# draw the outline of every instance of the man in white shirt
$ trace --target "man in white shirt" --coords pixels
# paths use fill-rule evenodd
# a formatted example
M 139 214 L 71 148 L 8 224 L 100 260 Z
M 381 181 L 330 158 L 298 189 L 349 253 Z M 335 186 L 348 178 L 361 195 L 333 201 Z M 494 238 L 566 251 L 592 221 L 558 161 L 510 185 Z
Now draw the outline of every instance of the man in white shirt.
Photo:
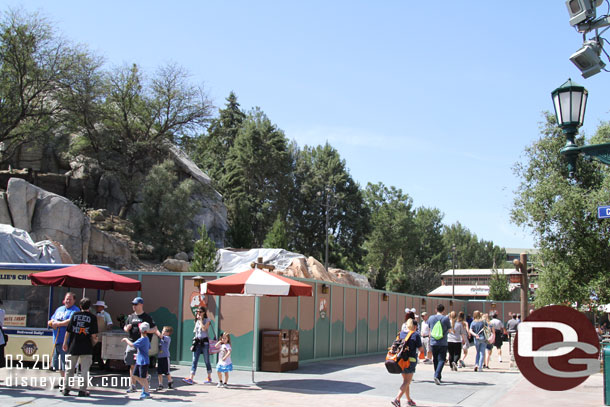
M 425 311 L 421 313 L 421 320 L 422 318 L 420 329 L 422 344 L 425 350 L 425 358 L 422 362 L 428 364 L 432 362 L 431 360 L 432 354 L 431 356 L 430 341 L 430 328 L 427 322 L 428 318 L 428 314 Z

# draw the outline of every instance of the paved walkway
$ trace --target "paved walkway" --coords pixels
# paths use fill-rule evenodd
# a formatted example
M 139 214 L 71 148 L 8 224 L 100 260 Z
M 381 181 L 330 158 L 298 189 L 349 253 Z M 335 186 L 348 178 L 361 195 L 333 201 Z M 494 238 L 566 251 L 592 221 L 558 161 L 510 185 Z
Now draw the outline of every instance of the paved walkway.
M 251 371 L 232 371 L 230 378 L 230 388 L 225 389 L 203 384 L 189 385 L 182 383 L 181 378 L 188 376 L 189 366 L 173 366 L 172 373 L 175 379 L 176 389 L 152 392 L 153 400 L 138 401 L 139 392 L 127 395 L 122 388 L 94 387 L 90 398 L 64 397 L 56 390 L 30 386 L 6 387 L 9 372 L 0 370 L 0 406 L 42 406 L 69 405 L 88 406 L 99 405 L 166 404 L 171 407 L 192 406 L 196 403 L 211 407 L 284 406 L 324 407 L 347 406 L 390 406 L 390 401 L 396 394 L 401 381 L 400 376 L 387 374 L 382 362 L 383 355 L 301 364 L 298 370 L 280 373 L 255 372 L 256 385 L 251 383 Z M 492 357 L 491 369 L 482 372 L 473 372 L 474 352 L 470 352 L 466 360 L 468 367 L 457 372 L 445 368 L 443 375 L 443 384 L 439 386 L 433 383 L 432 365 L 418 364 L 411 388 L 411 396 L 419 406 L 504 406 L 517 407 L 534 406 L 539 407 L 569 404 L 581 407 L 603 406 L 603 379 L 601 374 L 592 375 L 586 382 L 574 389 L 564 392 L 547 392 L 528 383 L 518 371 L 510 369 L 507 361 L 498 364 L 496 354 Z M 54 374 L 41 371 L 19 371 L 14 369 L 10 374 L 13 378 L 31 376 L 48 376 Z M 94 372 L 95 383 L 99 385 L 104 380 L 110 382 L 112 377 L 119 379 L 120 375 Z M 196 378 L 202 381 L 205 368 L 200 366 Z M 151 381 L 156 385 L 156 375 Z M 506 346 L 503 354 L 509 354 Z

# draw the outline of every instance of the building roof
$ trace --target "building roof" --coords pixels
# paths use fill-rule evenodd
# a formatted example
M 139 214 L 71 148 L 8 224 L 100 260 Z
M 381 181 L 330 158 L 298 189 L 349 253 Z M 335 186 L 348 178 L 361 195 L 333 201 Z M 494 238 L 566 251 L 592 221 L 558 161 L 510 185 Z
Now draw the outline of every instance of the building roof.
M 494 269 L 455 269 L 455 276 L 490 276 Z M 520 272 L 514 269 L 497 269 L 498 274 L 510 275 L 515 274 L 520 274 Z M 454 271 L 453 269 L 452 269 L 442 273 L 442 276 L 452 276 Z
M 453 293 L 453 287 L 455 287 L 455 297 L 487 297 L 489 294 L 489 285 L 442 285 L 427 294 L 428 296 L 451 297 Z M 509 290 L 512 291 L 518 287 L 518 284 L 509 284 Z
M 521 253 L 534 254 L 538 254 L 539 250 L 538 249 L 530 248 L 504 248 L 505 252 L 509 255 L 520 255 Z

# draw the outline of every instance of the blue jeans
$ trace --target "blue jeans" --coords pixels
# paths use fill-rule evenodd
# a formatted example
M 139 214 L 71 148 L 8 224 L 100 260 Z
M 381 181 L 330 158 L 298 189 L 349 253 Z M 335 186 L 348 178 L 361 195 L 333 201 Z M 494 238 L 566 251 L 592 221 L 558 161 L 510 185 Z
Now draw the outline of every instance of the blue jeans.
M 191 374 L 194 375 L 197 369 L 199 358 L 201 354 L 203 354 L 206 367 L 208 375 L 210 377 L 212 370 L 210 362 L 209 347 L 209 342 L 198 343 L 193 352 L 193 357 L 192 361 Z
M 65 371 L 65 366 L 66 354 L 63 350 L 62 348 L 63 344 L 63 341 L 62 344 L 56 344 L 55 347 L 55 351 L 53 354 L 52 363 L 52 367 L 57 370 L 60 370 Z
M 486 342 L 482 341 L 477 338 L 475 338 L 475 342 L 476 354 L 475 363 L 478 367 L 478 371 L 482 371 L 483 366 L 485 358 L 486 346 Z
M 448 346 L 431 345 L 431 349 L 432 348 L 434 368 L 435 370 L 434 377 L 440 380 L 442 379 L 442 370 L 444 366 L 447 354 Z

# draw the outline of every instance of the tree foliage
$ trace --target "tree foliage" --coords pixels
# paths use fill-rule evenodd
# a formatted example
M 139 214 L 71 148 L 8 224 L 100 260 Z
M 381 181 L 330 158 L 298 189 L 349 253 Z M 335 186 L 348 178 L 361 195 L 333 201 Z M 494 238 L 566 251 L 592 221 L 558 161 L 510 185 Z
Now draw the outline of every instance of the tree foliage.
M 396 292 L 409 292 L 410 290 L 409 284 L 407 276 L 407 272 L 405 268 L 405 263 L 403 257 L 399 256 L 397 259 L 395 264 L 391 270 L 387 274 L 385 284 L 383 288 L 386 290 Z
M 490 279 L 488 299 L 494 301 L 506 301 L 511 299 L 511 294 L 509 288 L 508 280 L 504 274 L 499 274 L 497 270 L 493 269 Z
M 215 272 L 218 266 L 218 259 L 216 246 L 212 240 L 208 235 L 205 225 L 202 225 L 198 231 L 201 237 L 200 239 L 195 242 L 193 252 L 194 250 L 193 257 L 190 267 L 190 271 L 197 273 Z
M 288 249 L 289 247 L 288 237 L 286 227 L 286 223 L 282 219 L 280 213 L 278 215 L 265 239 L 263 243 L 263 248 L 277 248 Z
M 83 142 L 75 144 L 81 149 L 73 153 L 84 153 L 94 157 L 104 170 L 118 178 L 127 203 L 120 213 L 126 217 L 132 205 L 136 203 L 141 184 L 149 169 L 164 157 L 170 144 L 180 145 L 205 126 L 211 114 L 211 106 L 202 88 L 189 84 L 187 80 L 188 75 L 183 69 L 175 65 L 162 66 L 149 80 L 136 65 L 124 66 L 107 73 L 100 73 L 90 59 L 82 59 L 81 71 L 82 75 L 72 93 L 64 101 L 71 115 L 73 129 L 80 132 Z
M 352 178 L 347 170 L 345 161 L 341 159 L 339 153 L 327 143 L 323 146 L 311 147 L 306 146 L 301 150 L 295 150 L 294 191 L 290 208 L 289 218 L 292 235 L 292 245 L 296 251 L 320 259 L 324 259 L 326 234 L 328 230 L 329 238 L 329 265 L 356 271 L 362 271 L 363 243 L 369 230 L 370 210 L 365 204 L 359 185 Z M 326 224 L 327 211 L 328 213 L 328 228 Z
M 610 302 L 610 276 L 607 272 L 610 268 L 610 223 L 597 219 L 597 206 L 608 201 L 610 190 L 610 172 L 607 166 L 579 158 L 574 176 L 570 179 L 565 162 L 561 159 L 560 150 L 565 143 L 565 139 L 556 125 L 555 117 L 547 112 L 545 123 L 541 126 L 541 138 L 525 149 L 523 161 L 516 164 L 515 173 L 521 180 L 511 214 L 512 220 L 518 225 L 527 227 L 533 231 L 540 249 L 539 257 L 544 266 L 539 269 L 539 287 L 536 293 L 536 305 L 540 306 L 555 303 L 587 301 L 591 290 L 597 293 L 601 302 Z M 592 144 L 610 142 L 610 124 L 602 123 L 594 136 L 587 143 Z M 578 137 L 576 143 L 582 146 L 585 142 L 584 137 Z
M 63 106 L 58 101 L 70 88 L 77 73 L 78 60 L 87 56 L 86 51 L 73 46 L 61 38 L 51 25 L 42 17 L 37 14 L 28 14 L 21 10 L 8 10 L 2 14 L 0 21 L 0 140 L 3 144 L 3 160 L 9 159 L 18 147 L 27 142 L 38 142 L 61 124 Z
M 161 164 L 155 165 L 146 176 L 142 190 L 143 200 L 137 213 L 133 218 L 135 237 L 140 240 L 153 246 L 156 257 L 160 260 L 181 251 L 188 251 L 192 248 L 193 233 L 187 226 L 188 222 L 194 215 L 199 208 L 199 204 L 189 200 L 195 186 L 194 181 L 187 179 L 179 182 L 176 174 L 174 165 L 172 161 L 167 160 Z
M 455 253 L 455 265 L 457 269 L 476 268 L 493 268 L 500 264 L 504 264 L 506 257 L 506 251 L 490 241 L 480 240 L 466 228 L 457 221 L 455 224 L 445 227 L 443 234 L 445 245 L 451 257 L 454 254 L 450 252 L 454 244 L 456 248 Z M 453 258 L 449 257 L 446 267 L 451 267 Z

